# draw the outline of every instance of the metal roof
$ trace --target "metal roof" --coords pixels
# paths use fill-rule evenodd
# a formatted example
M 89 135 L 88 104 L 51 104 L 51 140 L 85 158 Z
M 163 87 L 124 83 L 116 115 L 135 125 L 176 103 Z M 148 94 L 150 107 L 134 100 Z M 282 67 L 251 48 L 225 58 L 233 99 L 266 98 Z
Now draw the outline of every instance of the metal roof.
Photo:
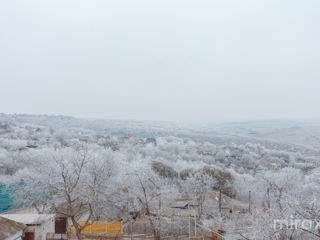
M 55 217 L 55 215 L 53 214 L 2 214 L 0 217 L 6 218 L 14 221 L 28 225 L 33 224 L 41 224 L 50 220 L 51 219 Z
M 18 233 L 26 228 L 26 226 L 22 223 L 16 222 L 6 218 L 0 216 L 0 240 L 5 239 Z

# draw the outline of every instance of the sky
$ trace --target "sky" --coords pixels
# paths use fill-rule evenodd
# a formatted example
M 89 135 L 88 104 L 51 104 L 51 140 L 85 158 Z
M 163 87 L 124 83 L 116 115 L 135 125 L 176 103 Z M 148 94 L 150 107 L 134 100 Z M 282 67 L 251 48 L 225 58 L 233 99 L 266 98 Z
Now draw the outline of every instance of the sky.
M 320 0 L 128 0 L 0 0 L 0 113 L 15 113 L 66 115 L 89 118 L 183 121 L 234 121 L 268 119 L 320 119 Z

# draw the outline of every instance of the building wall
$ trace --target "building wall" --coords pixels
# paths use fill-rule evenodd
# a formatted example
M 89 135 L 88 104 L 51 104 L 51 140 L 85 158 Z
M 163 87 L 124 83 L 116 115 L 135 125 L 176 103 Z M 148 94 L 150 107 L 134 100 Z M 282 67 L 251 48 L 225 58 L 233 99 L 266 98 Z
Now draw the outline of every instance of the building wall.
M 27 229 L 27 231 L 34 231 L 35 233 L 35 240 L 46 240 L 46 237 L 47 233 L 54 233 L 55 229 L 54 228 L 54 218 L 53 218 L 48 221 L 44 223 L 39 226 L 29 226 Z

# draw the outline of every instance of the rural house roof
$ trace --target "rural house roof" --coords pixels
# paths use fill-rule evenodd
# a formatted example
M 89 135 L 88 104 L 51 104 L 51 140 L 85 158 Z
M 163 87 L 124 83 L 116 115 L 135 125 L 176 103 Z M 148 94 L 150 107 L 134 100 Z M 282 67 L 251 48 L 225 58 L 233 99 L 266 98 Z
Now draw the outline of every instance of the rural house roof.
M 0 240 L 3 240 L 18 233 L 18 232 L 23 231 L 26 227 L 27 226 L 22 223 L 18 222 L 0 216 Z
M 0 217 L 2 217 L 18 222 L 28 225 L 35 224 L 41 224 L 48 221 L 56 216 L 53 214 L 2 214 Z

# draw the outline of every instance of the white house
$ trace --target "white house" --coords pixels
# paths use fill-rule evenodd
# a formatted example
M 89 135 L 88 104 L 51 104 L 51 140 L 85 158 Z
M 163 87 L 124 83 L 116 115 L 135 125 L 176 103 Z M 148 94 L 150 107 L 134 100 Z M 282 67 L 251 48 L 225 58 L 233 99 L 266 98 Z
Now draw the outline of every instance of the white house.
M 30 240 L 46 240 L 46 237 L 47 233 L 53 233 L 55 229 L 54 228 L 55 224 L 54 219 L 55 221 L 55 215 L 53 214 L 2 214 L 0 217 L 6 218 L 19 223 L 23 223 L 27 227 L 24 229 L 24 233 L 25 239 L 28 235 L 27 239 Z

